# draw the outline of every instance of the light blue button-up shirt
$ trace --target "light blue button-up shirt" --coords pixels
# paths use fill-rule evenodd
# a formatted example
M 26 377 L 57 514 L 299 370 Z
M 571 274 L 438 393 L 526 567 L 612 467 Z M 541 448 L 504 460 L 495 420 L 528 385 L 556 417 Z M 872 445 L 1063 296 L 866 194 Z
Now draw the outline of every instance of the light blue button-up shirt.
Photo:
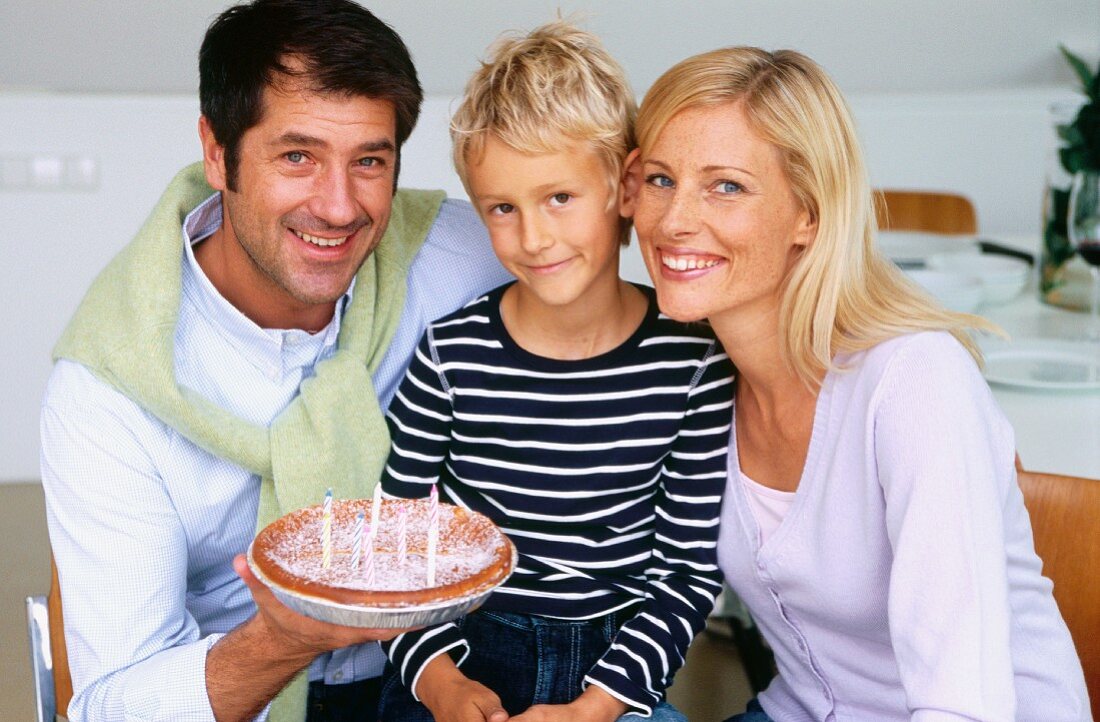
M 51 541 L 59 570 L 74 691 L 70 719 L 213 720 L 205 685 L 205 653 L 216 641 L 256 611 L 250 595 L 231 567 L 232 558 L 246 549 L 254 534 L 260 480 L 254 473 L 205 452 L 75 362 L 59 361 L 51 375 L 42 408 L 42 475 Z M 342 314 L 355 286 L 338 302 L 333 320 L 320 333 L 259 328 L 218 293 L 195 261 L 191 246 L 213 233 L 222 223 L 220 196 L 216 193 L 192 212 L 184 223 L 182 297 L 176 336 L 175 370 L 178 381 L 251 422 L 268 425 L 288 404 L 319 361 L 335 352 Z M 373 380 L 382 407 L 387 407 L 427 323 L 509 278 L 494 257 L 483 226 L 468 204 L 448 199 L 410 269 L 405 307 L 397 332 Z M 379 675 L 384 659 L 376 643 L 323 654 L 310 667 L 310 677 L 338 684 Z

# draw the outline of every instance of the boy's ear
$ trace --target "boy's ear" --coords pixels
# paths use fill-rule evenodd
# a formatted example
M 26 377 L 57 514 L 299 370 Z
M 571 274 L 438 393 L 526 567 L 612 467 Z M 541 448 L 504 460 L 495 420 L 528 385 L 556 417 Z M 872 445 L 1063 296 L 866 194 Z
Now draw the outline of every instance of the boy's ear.
M 213 189 L 220 191 L 227 190 L 226 180 L 227 176 L 225 162 L 225 148 L 217 142 L 208 120 L 204 116 L 200 116 L 198 124 L 198 130 L 203 151 L 203 161 L 205 174 L 207 182 Z
M 640 149 L 636 148 L 629 153 L 623 164 L 623 177 L 620 186 L 620 215 L 626 218 L 631 218 L 635 215 L 637 199 L 643 183 L 640 158 Z

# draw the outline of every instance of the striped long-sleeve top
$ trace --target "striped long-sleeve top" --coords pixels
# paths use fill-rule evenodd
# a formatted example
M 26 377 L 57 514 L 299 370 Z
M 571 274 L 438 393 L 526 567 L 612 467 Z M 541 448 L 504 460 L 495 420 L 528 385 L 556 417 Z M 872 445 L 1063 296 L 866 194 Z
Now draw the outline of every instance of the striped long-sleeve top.
M 659 314 L 651 288 L 647 316 L 631 338 L 612 351 L 584 360 L 556 360 L 529 354 L 510 338 L 498 313 L 503 286 L 428 327 L 387 415 L 394 443 L 382 481 L 387 495 L 410 498 L 426 496 L 436 480 L 444 499 L 488 515 L 511 538 L 520 554 L 516 571 L 482 608 L 568 619 L 596 618 L 618 610 L 634 611 L 608 650 L 584 679 L 647 715 L 661 699 L 694 636 L 701 630 L 721 585 L 715 550 L 721 494 L 724 485 L 732 396 L 732 365 L 705 324 L 683 325 Z M 436 655 L 447 651 L 461 663 L 469 648 L 456 626 L 449 624 L 400 635 L 386 649 L 402 680 L 413 693 L 421 670 Z

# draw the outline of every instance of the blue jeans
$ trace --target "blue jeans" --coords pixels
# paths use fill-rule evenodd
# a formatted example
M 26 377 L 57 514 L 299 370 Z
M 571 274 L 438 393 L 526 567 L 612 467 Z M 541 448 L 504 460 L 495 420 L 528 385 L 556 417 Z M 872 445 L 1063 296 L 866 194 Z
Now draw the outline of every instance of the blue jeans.
M 774 722 L 763 709 L 756 698 L 753 698 L 748 704 L 744 713 L 729 718 L 724 722 Z
M 377 707 L 381 684 L 379 676 L 351 683 L 328 685 L 321 681 L 310 682 L 309 687 L 306 722 L 377 722 Z
M 470 646 L 470 652 L 460 669 L 466 676 L 485 685 L 498 694 L 504 707 L 510 715 L 518 715 L 534 704 L 563 704 L 571 702 L 581 694 L 583 678 L 608 649 L 625 615 L 610 615 L 596 620 L 574 621 L 492 611 L 479 610 L 457 621 Z M 433 718 L 425 706 L 415 700 L 401 682 L 392 666 L 388 664 L 383 678 L 378 717 L 384 722 L 431 722 Z M 687 722 L 686 718 L 668 703 L 661 703 L 650 719 L 656 722 Z M 625 721 L 642 719 L 634 714 L 628 714 L 619 719 Z

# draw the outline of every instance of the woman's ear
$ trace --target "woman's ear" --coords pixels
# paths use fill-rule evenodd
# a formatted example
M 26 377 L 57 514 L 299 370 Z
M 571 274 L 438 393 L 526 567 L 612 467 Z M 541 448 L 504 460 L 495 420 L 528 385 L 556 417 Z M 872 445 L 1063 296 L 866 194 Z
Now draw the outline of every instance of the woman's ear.
M 632 218 L 636 211 L 637 198 L 641 191 L 643 183 L 640 156 L 640 149 L 636 148 L 629 153 L 623 164 L 623 175 L 620 185 L 620 215 L 626 218 Z
M 812 244 L 816 237 L 818 229 L 818 224 L 816 215 L 807 210 L 803 210 L 799 222 L 798 228 L 796 229 L 795 244 L 804 247 L 808 247 Z

